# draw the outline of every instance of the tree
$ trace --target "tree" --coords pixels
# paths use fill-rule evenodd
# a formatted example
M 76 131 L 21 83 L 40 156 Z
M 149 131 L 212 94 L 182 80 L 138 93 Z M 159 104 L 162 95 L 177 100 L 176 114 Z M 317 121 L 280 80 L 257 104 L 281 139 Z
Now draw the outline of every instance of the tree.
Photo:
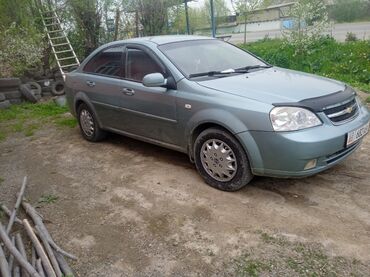
M 137 9 L 139 13 L 139 19 L 141 24 L 143 28 L 144 35 L 150 36 L 153 35 L 158 35 L 163 34 L 164 29 L 166 28 L 167 18 L 167 6 L 165 0 L 158 0 L 154 1 L 150 0 L 137 0 Z
M 155 35 L 160 35 L 164 33 L 168 28 L 167 24 L 168 22 L 168 13 L 170 8 L 183 2 L 184 1 L 178 0 L 133 0 L 136 11 L 138 11 L 140 24 L 142 25 L 144 35 L 150 36 Z
M 34 29 L 20 27 L 15 22 L 5 29 L 0 28 L 0 78 L 7 77 L 22 77 L 27 70 L 33 68 L 40 69 L 41 61 L 43 55 L 44 47 L 42 35 Z
M 293 18 L 293 27 L 291 30 L 287 30 L 283 33 L 287 43 L 294 46 L 296 55 L 303 55 L 311 45 L 321 37 L 323 33 L 328 27 L 328 15 L 326 5 L 320 0 L 298 0 L 292 8 L 290 16 Z
M 246 42 L 247 22 L 249 13 L 254 10 L 260 6 L 264 3 L 264 0 L 231 0 L 232 6 L 233 4 L 233 9 L 243 18 L 244 30 L 244 45 Z
M 329 11 L 330 17 L 338 22 L 352 22 L 359 19 L 370 19 L 370 0 L 335 0 L 333 5 L 331 5 Z
M 5 26 L 10 26 L 10 24 L 15 23 L 19 26 L 33 25 L 34 19 L 38 12 L 32 0 L 0 0 L 0 25 Z
M 0 76 L 20 76 L 30 68 L 39 68 L 42 58 L 42 54 L 45 50 L 46 46 L 44 38 L 43 27 L 40 21 L 36 19 L 40 16 L 33 0 L 0 0 Z
M 93 50 L 99 46 L 100 31 L 101 27 L 102 13 L 102 8 L 101 3 L 97 0 L 70 0 L 69 3 L 73 14 L 75 18 L 76 26 L 84 44 L 85 56 L 89 55 Z
M 226 0 L 214 0 L 214 15 L 216 18 L 216 29 L 218 24 L 222 23 L 222 21 L 225 17 L 229 15 L 230 11 L 225 1 Z M 204 5 L 205 14 L 209 16 L 206 16 L 208 23 L 211 24 L 211 11 L 210 2 L 211 1 L 207 0 L 206 1 Z
M 185 10 L 184 5 L 176 5 L 169 9 L 169 16 L 170 30 L 169 28 L 170 33 L 181 34 L 186 34 L 186 21 Z M 203 8 L 196 8 L 188 7 L 188 11 L 190 26 L 190 33 L 194 33 L 196 29 L 206 26 L 209 22 L 207 15 L 209 14 L 205 14 Z

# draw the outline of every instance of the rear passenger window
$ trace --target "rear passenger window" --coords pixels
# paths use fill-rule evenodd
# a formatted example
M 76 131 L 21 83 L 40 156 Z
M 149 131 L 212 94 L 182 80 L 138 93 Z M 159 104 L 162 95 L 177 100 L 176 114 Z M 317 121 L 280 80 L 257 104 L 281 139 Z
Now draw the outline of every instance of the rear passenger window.
M 151 73 L 162 73 L 166 78 L 166 73 L 158 63 L 154 60 L 144 51 L 139 49 L 133 48 L 127 48 L 127 67 L 126 78 L 135 81 L 142 82 L 144 76 Z
M 124 68 L 122 65 L 122 60 L 124 47 L 120 46 L 118 47 L 114 47 L 103 50 L 95 56 L 88 62 L 84 68 L 84 72 L 102 75 L 117 77 L 124 77 L 124 71 L 123 73 Z

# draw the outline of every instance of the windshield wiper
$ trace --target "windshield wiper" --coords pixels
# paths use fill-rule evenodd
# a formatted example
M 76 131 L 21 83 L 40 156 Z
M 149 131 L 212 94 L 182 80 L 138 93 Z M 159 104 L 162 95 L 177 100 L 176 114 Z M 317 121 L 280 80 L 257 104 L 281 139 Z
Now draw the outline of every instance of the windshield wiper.
M 273 66 L 267 65 L 254 65 L 252 66 L 247 66 L 235 69 L 229 69 L 221 71 L 211 71 L 199 73 L 194 73 L 189 75 L 189 78 L 200 77 L 206 76 L 225 75 L 235 73 L 246 73 L 250 71 L 248 70 L 263 68 L 270 68 Z
M 189 78 L 199 77 L 208 76 L 223 75 L 228 74 L 235 73 L 235 70 L 233 69 L 226 69 L 228 70 L 218 71 L 211 71 L 199 73 L 194 73 L 189 75 Z
M 249 72 L 250 70 L 255 69 L 266 68 L 270 68 L 273 66 L 269 65 L 255 65 L 251 66 L 247 66 L 235 69 L 233 70 L 237 73 Z

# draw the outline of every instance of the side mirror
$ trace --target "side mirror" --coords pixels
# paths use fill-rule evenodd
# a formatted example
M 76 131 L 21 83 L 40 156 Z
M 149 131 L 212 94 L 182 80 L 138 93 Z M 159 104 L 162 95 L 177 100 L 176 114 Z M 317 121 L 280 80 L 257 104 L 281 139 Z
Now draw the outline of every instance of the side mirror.
M 167 85 L 167 81 L 161 73 L 152 73 L 144 76 L 143 81 L 143 85 L 147 87 L 160 87 L 165 86 Z

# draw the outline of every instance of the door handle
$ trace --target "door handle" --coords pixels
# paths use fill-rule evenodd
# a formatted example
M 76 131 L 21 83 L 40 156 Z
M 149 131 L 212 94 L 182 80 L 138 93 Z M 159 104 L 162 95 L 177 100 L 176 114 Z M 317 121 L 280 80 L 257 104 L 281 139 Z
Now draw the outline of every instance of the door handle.
M 136 92 L 132 89 L 128 88 L 123 88 L 123 92 L 127 95 L 129 96 L 133 96 L 135 93 Z
M 86 81 L 86 84 L 91 87 L 94 87 L 95 86 L 95 82 L 93 81 Z

